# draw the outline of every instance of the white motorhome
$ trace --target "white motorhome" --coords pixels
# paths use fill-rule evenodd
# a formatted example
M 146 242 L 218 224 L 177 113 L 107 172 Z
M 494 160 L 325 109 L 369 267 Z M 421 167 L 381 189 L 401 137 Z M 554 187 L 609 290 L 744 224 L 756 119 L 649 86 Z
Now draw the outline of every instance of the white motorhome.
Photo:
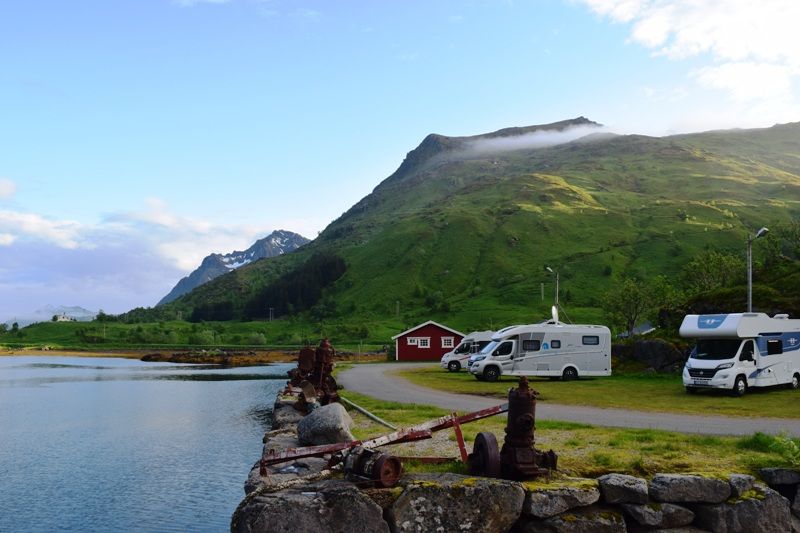
M 470 358 L 469 372 L 480 380 L 495 381 L 502 375 L 559 377 L 565 380 L 576 379 L 581 376 L 607 376 L 611 374 L 610 331 L 607 327 L 598 325 L 575 325 L 559 322 L 555 312 L 552 320 L 536 324 L 513 326 L 497 331 L 489 344 L 478 354 Z
M 463 368 L 467 368 L 467 362 L 471 355 L 478 353 L 490 342 L 494 333 L 493 331 L 476 331 L 465 336 L 461 342 L 452 350 L 443 355 L 441 359 L 441 367 L 453 372 L 457 372 Z
M 679 330 L 681 337 L 695 338 L 697 341 L 683 370 L 683 383 L 688 394 L 703 389 L 726 389 L 738 396 L 743 395 L 749 387 L 787 385 L 795 389 L 800 388 L 800 319 L 790 319 L 784 314 L 778 314 L 771 318 L 763 313 L 733 313 L 708 315 L 686 315 Z

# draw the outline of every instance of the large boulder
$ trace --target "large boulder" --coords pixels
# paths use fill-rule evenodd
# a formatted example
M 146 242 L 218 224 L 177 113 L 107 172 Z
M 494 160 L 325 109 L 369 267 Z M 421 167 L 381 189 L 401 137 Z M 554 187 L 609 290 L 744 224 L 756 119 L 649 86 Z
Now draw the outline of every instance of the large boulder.
M 352 419 L 343 406 L 339 403 L 331 403 L 314 410 L 303 418 L 297 425 L 297 434 L 301 445 L 305 446 L 331 444 L 356 440 L 349 429 L 353 424 Z
M 388 524 L 383 520 L 381 508 L 358 490 L 353 484 L 343 481 L 324 481 L 297 488 L 271 493 L 254 493 L 243 501 L 232 516 L 231 531 L 235 533 L 295 533 L 299 531 L 320 531 L 338 533 L 357 533 L 389 532 Z
M 751 532 L 768 533 L 782 533 L 791 531 L 792 525 L 789 501 L 777 492 L 767 487 L 757 485 L 754 489 L 739 499 L 733 499 L 728 502 L 720 504 L 702 504 L 695 507 L 695 525 L 711 530 L 717 533 Z
M 661 504 L 657 503 L 646 504 L 648 505 L 636 504 L 622 504 L 623 511 L 640 525 L 652 528 L 675 528 L 687 526 L 691 524 L 694 518 L 694 514 L 691 510 L 674 504 L 666 503 Z
M 394 532 L 426 532 L 430 531 L 459 532 L 500 532 L 509 530 L 519 518 L 524 498 L 524 491 L 520 483 L 490 478 L 471 477 L 454 474 L 417 474 L 403 477 L 400 482 L 403 492 L 388 509 L 387 516 Z
M 577 507 L 589 506 L 597 502 L 600 497 L 600 492 L 597 479 L 568 478 L 554 482 L 542 484 L 535 482 L 524 483 L 525 491 L 525 498 L 522 513 L 539 518 L 551 517 Z
M 731 486 L 727 480 L 698 475 L 684 474 L 656 474 L 650 483 L 649 491 L 651 498 L 659 502 L 678 503 L 685 502 L 718 503 L 723 502 L 731 496 Z
M 645 479 L 623 474 L 613 473 L 601 476 L 598 480 L 600 492 L 604 501 L 610 504 L 627 503 L 638 504 L 643 504 L 648 502 L 648 485 Z
M 528 518 L 521 520 L 514 530 L 523 533 L 625 533 L 627 530 L 624 516 L 616 509 L 591 506 L 573 510 L 559 515 L 544 519 Z

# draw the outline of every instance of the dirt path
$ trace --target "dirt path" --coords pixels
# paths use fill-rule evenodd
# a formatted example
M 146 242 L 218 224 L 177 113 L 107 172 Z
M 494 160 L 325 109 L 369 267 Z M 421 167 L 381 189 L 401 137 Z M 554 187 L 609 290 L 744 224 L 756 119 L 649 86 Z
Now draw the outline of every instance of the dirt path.
M 539 419 L 569 421 L 604 426 L 631 428 L 649 428 L 690 433 L 717 435 L 748 435 L 758 432 L 773 434 L 783 433 L 800 438 L 800 420 L 790 419 L 708 416 L 645 412 L 629 410 L 541 403 L 536 405 L 536 414 Z M 430 405 L 461 412 L 469 412 L 504 403 L 501 399 L 444 392 L 419 386 L 394 375 L 386 375 L 386 371 L 432 365 L 429 363 L 412 363 L 406 364 L 387 363 L 357 365 L 340 373 L 337 377 L 338 382 L 347 389 L 383 400 Z

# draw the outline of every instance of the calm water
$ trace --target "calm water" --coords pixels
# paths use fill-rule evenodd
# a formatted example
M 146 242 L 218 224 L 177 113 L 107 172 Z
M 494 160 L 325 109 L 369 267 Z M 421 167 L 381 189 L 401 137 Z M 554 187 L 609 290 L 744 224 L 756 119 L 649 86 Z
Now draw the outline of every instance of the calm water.
M 261 450 L 261 437 L 269 427 L 275 394 L 284 386 L 289 365 L 225 369 L 209 366 L 180 365 L 111 358 L 33 357 L 0 357 L 0 531 L 227 531 L 231 514 L 244 495 L 243 482 Z

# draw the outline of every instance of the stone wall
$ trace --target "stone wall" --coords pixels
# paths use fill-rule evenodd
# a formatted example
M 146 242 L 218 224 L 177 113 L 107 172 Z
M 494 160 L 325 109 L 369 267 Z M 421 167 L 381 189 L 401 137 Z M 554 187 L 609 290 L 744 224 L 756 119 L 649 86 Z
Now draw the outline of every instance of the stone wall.
M 325 459 L 311 458 L 269 467 L 269 476 L 261 477 L 257 462 L 245 485 L 246 496 L 233 515 L 231 529 L 235 532 L 288 532 L 307 531 L 358 532 L 617 532 L 664 531 L 703 532 L 800 532 L 800 471 L 784 469 L 762 469 L 759 480 L 749 475 L 656 474 L 651 480 L 621 474 L 608 474 L 596 479 L 558 477 L 548 480 L 517 482 L 452 474 L 405 474 L 396 487 L 389 489 L 364 489 L 341 478 L 340 474 L 320 479 L 314 477 L 327 474 Z M 274 430 L 265 435 L 265 450 L 302 446 L 296 427 L 301 417 L 291 406 L 278 402 L 276 406 Z

